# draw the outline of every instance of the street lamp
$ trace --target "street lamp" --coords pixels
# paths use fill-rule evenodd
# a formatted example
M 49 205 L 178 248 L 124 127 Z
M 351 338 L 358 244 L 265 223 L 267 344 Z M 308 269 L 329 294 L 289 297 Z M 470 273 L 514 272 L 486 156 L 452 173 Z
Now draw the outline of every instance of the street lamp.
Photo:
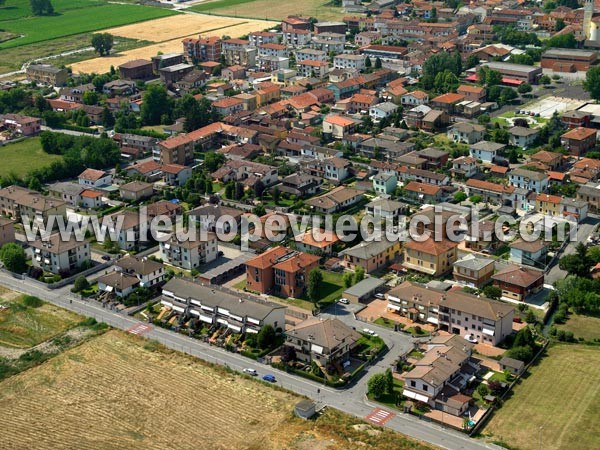
M 539 449 L 542 450 L 542 434 L 543 426 L 540 426 L 539 429 Z
M 445 394 L 443 393 L 441 393 L 442 407 L 442 428 L 444 428 L 444 424 L 445 424 L 444 420 L 444 416 L 445 400 Z

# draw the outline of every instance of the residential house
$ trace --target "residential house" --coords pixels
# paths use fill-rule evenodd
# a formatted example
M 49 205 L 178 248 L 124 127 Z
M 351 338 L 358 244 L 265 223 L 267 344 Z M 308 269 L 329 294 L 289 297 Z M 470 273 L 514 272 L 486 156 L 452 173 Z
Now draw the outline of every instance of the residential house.
M 0 114 L 0 129 L 7 129 L 12 131 L 17 134 L 24 136 L 33 136 L 41 131 L 42 120 L 39 118 L 26 116 L 18 114 Z
M 27 79 L 40 83 L 53 86 L 63 86 L 66 84 L 69 74 L 66 68 L 58 68 L 49 64 L 29 64 L 26 69 L 26 73 Z
M 496 232 L 496 223 L 492 221 L 483 221 L 478 221 L 480 222 L 473 221 L 470 225 L 469 229 L 466 234 L 464 240 L 465 244 L 465 248 L 477 252 L 488 252 L 497 248 L 499 243 L 499 236 Z
M 512 203 L 512 199 L 515 188 L 514 186 L 506 186 L 504 185 L 471 178 L 467 180 L 466 184 L 468 191 L 468 195 L 471 196 L 477 195 L 481 196 L 482 200 L 487 203 L 493 203 L 499 205 L 503 205 L 507 199 Z
M 559 153 L 542 150 L 537 152 L 531 156 L 531 161 L 542 165 L 542 167 L 545 167 L 545 170 L 550 170 L 555 171 L 562 166 L 563 159 L 563 155 Z
M 485 127 L 481 125 L 468 123 L 464 122 L 459 122 L 449 128 L 447 134 L 449 139 L 453 140 L 455 142 L 460 142 L 468 144 L 475 144 L 475 143 L 483 140 L 486 131 Z
M 527 267 L 521 267 L 514 265 L 510 265 L 492 276 L 494 285 L 502 290 L 502 296 L 513 300 L 522 301 L 538 292 L 543 288 L 544 280 L 544 272 L 539 270 Z
M 160 251 L 161 259 L 171 265 L 188 270 L 196 270 L 202 265 L 215 260 L 218 255 L 218 242 L 217 235 L 213 232 L 202 230 L 195 235 L 189 238 L 183 239 L 174 232 L 167 241 L 160 241 Z
M 356 347 L 361 336 L 357 331 L 340 320 L 335 318 L 331 318 L 324 320 L 317 318 L 310 318 L 286 331 L 286 338 L 285 345 L 294 349 L 298 360 L 309 364 L 314 363 L 328 373 L 336 373 L 339 377 L 345 373 L 344 364 L 350 361 L 350 352 Z
M 366 213 L 376 218 L 380 218 L 384 220 L 397 221 L 402 216 L 408 213 L 408 204 L 388 199 L 379 198 L 365 205 Z
M 472 254 L 468 254 L 455 262 L 453 266 L 453 277 L 455 280 L 475 288 L 480 289 L 492 280 L 491 279 L 494 272 L 494 260 Z
M 425 168 L 429 170 L 437 170 L 443 168 L 447 163 L 449 158 L 449 154 L 448 152 L 431 147 L 429 147 L 422 150 L 417 151 L 416 153 L 418 156 L 427 160 L 426 166 Z
M 473 157 L 469 156 L 465 156 L 454 159 L 452 163 L 452 172 L 455 176 L 459 176 L 468 179 L 476 175 L 478 171 L 477 159 Z
M 341 211 L 357 203 L 363 199 L 363 192 L 356 189 L 350 188 L 343 186 L 338 186 L 330 191 L 317 197 L 314 197 L 306 201 L 306 204 L 317 212 L 325 214 L 330 214 Z
M 547 265 L 548 247 L 541 237 L 535 240 L 530 242 L 520 239 L 519 239 L 509 245 L 510 249 L 510 261 L 520 265 L 525 265 L 535 267 L 539 269 L 545 269 L 546 265 Z
M 377 194 L 390 195 L 395 191 L 398 181 L 396 175 L 394 174 L 379 173 L 373 176 L 373 189 Z
M 234 222 L 239 226 L 241 221 L 242 211 L 237 209 L 218 205 L 207 204 L 196 208 L 188 212 L 189 218 L 199 224 L 203 230 L 211 231 L 221 235 L 229 233 L 231 230 Z
M 369 108 L 369 115 L 376 123 L 391 116 L 398 110 L 399 106 L 391 102 L 382 102 L 384 103 L 375 104 Z
M 122 199 L 132 201 L 139 201 L 145 198 L 148 198 L 152 196 L 154 191 L 153 187 L 153 183 L 149 183 L 141 181 L 133 181 L 128 183 L 124 184 L 119 187 L 119 192 Z
M 424 203 L 437 203 L 442 201 L 444 194 L 443 189 L 439 186 L 414 181 L 410 181 L 404 188 L 404 195 L 408 198 L 414 201 Z
M 270 186 L 274 184 L 278 181 L 278 168 L 264 164 L 243 160 L 238 160 L 230 159 L 220 168 L 211 174 L 213 179 L 224 183 L 231 181 L 239 181 L 249 187 L 253 187 L 256 182 L 261 181 L 264 186 Z
M 143 59 L 139 59 L 135 60 L 129 61 L 118 66 L 120 78 L 126 80 L 147 80 L 153 78 L 153 65 L 151 61 Z
M 431 100 L 431 106 L 436 109 L 441 110 L 451 115 L 455 113 L 458 104 L 463 101 L 465 97 L 463 95 L 449 92 L 436 97 Z
M 581 186 L 577 192 L 577 201 L 583 201 L 587 203 L 590 211 L 596 211 L 600 210 L 600 185 L 592 183 Z
M 108 239 L 118 245 L 118 247 L 124 250 L 133 250 L 139 247 L 139 244 L 147 242 L 148 222 L 142 222 L 140 214 L 137 212 L 125 210 L 110 215 L 106 235 L 99 238 L 99 242 L 104 242 Z
M 339 183 L 349 177 L 351 164 L 350 161 L 343 158 L 334 157 L 325 160 L 324 163 L 325 168 L 324 177 L 334 182 L 335 183 Z
M 503 151 L 506 147 L 506 145 L 498 143 L 487 141 L 481 141 L 477 142 L 470 146 L 469 150 L 470 156 L 485 163 L 491 164 L 495 161 L 497 157 L 499 152 Z
M 508 130 L 509 136 L 509 145 L 521 147 L 525 149 L 528 148 L 536 143 L 539 134 L 539 130 L 534 128 L 530 128 L 519 126 L 513 126 Z
M 15 222 L 9 219 L 4 218 L 0 217 L 0 247 L 5 244 L 15 242 Z
M 335 244 L 339 242 L 339 238 L 335 232 L 326 230 L 311 230 L 306 231 L 302 234 L 294 236 L 296 248 L 301 251 L 321 255 L 331 255 Z
M 301 198 L 316 194 L 320 189 L 321 181 L 319 178 L 306 174 L 298 173 L 294 173 L 283 178 L 282 183 L 277 188 L 282 192 L 297 196 Z
M 183 186 L 192 176 L 192 167 L 175 164 L 164 164 L 161 169 L 164 176 L 164 180 L 167 185 L 172 186 Z
M 171 85 L 176 83 L 181 80 L 189 73 L 194 70 L 194 66 L 190 64 L 182 63 L 160 68 L 158 71 L 162 82 L 167 85 Z
M 163 286 L 161 304 L 176 312 L 198 318 L 201 322 L 211 326 L 219 326 L 224 327 L 234 333 L 257 334 L 263 326 L 269 325 L 276 330 L 283 329 L 285 325 L 285 306 L 263 300 L 259 302 L 249 297 L 241 298 L 216 289 L 177 277 L 170 280 Z
M 240 99 L 233 97 L 226 97 L 222 99 L 211 103 L 214 110 L 224 117 L 235 113 L 244 109 L 244 102 Z
M 457 259 L 457 243 L 446 240 L 436 241 L 430 237 L 426 240 L 422 242 L 410 240 L 404 244 L 404 257 L 403 266 L 408 269 L 417 271 L 431 276 L 438 277 L 452 270 L 453 265 Z
M 323 121 L 323 134 L 329 135 L 335 139 L 343 139 L 347 135 L 353 133 L 360 122 L 354 119 L 348 117 L 337 115 L 329 114 Z
M 101 170 L 92 169 L 88 168 L 81 173 L 78 177 L 79 184 L 85 186 L 96 188 L 104 187 L 112 184 L 112 174 Z
M 114 292 L 117 297 L 125 297 L 139 287 L 150 288 L 157 286 L 164 281 L 165 277 L 164 265 L 160 262 L 148 258 L 131 255 L 126 255 L 115 262 L 113 271 L 98 278 L 98 285 L 99 291 Z
M 315 255 L 291 250 L 284 247 L 274 247 L 246 262 L 246 286 L 248 290 L 263 293 L 273 293 L 286 297 L 298 298 L 304 293 L 307 286 L 309 273 L 318 266 L 320 258 Z
M 84 240 L 78 241 L 74 235 L 67 241 L 63 240 L 58 232 L 50 236 L 47 240 L 38 239 L 29 243 L 32 253 L 32 262 L 35 267 L 39 267 L 48 272 L 67 276 L 80 269 L 83 264 L 89 263 L 91 256 L 90 248 L 88 242 Z
M 425 105 L 429 103 L 429 95 L 422 91 L 413 91 L 402 95 L 401 100 L 401 104 L 404 105 L 414 106 Z
M 344 250 L 339 253 L 340 257 L 343 257 L 342 264 L 346 269 L 355 270 L 359 266 L 363 268 L 366 273 L 370 273 L 379 269 L 387 266 L 397 260 L 400 254 L 401 246 L 400 240 L 394 239 L 389 241 L 383 232 L 382 235 L 377 239 L 361 242 L 353 247 Z
M 463 96 L 465 100 L 482 103 L 486 101 L 486 89 L 483 87 L 471 85 L 462 85 L 457 88 L 457 93 Z
M 521 188 L 539 193 L 545 192 L 548 188 L 548 184 L 549 180 L 547 175 L 545 173 L 533 171 L 525 169 L 518 168 L 513 170 L 509 174 L 509 181 L 511 185 L 517 188 Z
M 597 130 L 592 128 L 579 127 L 570 130 L 567 132 L 561 135 L 561 145 L 571 154 L 575 156 L 581 156 L 596 146 L 597 136 Z

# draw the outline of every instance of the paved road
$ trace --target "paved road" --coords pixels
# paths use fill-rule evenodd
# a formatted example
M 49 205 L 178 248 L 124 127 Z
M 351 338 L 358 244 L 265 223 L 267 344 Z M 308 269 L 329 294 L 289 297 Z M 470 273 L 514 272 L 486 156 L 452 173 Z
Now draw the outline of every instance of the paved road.
M 378 406 L 365 399 L 365 383 L 371 373 L 378 372 L 388 367 L 398 353 L 394 348 L 376 366 L 368 368 L 368 373 L 349 389 L 339 391 L 316 383 L 266 366 L 241 356 L 176 333 L 160 328 L 154 327 L 148 331 L 141 334 L 145 337 L 158 341 L 169 348 L 186 353 L 207 361 L 227 366 L 239 371 L 247 367 L 256 369 L 259 374 L 272 373 L 276 375 L 278 385 L 302 395 L 307 396 L 322 404 L 328 405 L 350 414 L 363 418 L 373 411 Z M 136 319 L 102 307 L 95 301 L 79 301 L 70 292 L 70 286 L 55 290 L 50 290 L 28 280 L 19 280 L 4 272 L 0 272 L 0 284 L 17 291 L 36 296 L 62 307 L 106 323 L 116 328 L 126 330 L 143 323 Z M 386 423 L 386 427 L 420 440 L 451 450 L 466 449 L 470 450 L 491 449 L 499 449 L 500 447 L 471 439 L 459 432 L 441 427 L 404 414 L 398 414 Z M 405 337 L 396 338 L 397 345 L 405 347 L 410 344 Z M 377 329 L 385 339 L 390 331 Z
M 43 131 L 48 131 L 70 135 L 77 136 L 85 136 L 98 138 L 102 137 L 100 133 L 87 133 L 78 131 L 63 129 L 56 129 L 48 127 L 42 124 L 41 129 Z
M 588 238 L 593 232 L 600 221 L 597 216 L 588 216 L 585 221 L 578 226 L 576 240 L 568 244 L 560 256 L 563 256 L 575 253 L 576 246 L 580 243 L 586 243 Z M 545 283 L 551 285 L 556 281 L 564 278 L 567 276 L 567 272 L 560 269 L 557 261 L 545 276 Z

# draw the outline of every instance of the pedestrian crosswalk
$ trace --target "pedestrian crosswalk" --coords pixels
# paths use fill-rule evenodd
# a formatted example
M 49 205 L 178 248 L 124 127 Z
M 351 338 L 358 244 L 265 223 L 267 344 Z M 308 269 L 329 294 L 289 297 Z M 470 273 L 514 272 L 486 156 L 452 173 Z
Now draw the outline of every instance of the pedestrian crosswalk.
M 376 408 L 364 418 L 377 425 L 383 425 L 395 416 L 395 414 L 380 408 Z
M 141 323 L 133 326 L 126 330 L 130 333 L 137 335 L 143 335 L 153 329 L 150 325 L 146 325 L 146 324 Z

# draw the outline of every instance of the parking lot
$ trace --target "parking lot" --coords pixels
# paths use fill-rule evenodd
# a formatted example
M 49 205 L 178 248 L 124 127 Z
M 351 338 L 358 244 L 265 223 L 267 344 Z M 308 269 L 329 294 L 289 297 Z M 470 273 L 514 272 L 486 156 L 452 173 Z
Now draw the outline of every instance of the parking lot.
M 578 100 L 570 98 L 551 96 L 552 97 L 547 97 L 533 103 L 525 105 L 521 108 L 521 111 L 525 110 L 528 113 L 532 113 L 546 119 L 551 118 L 555 112 L 562 113 L 566 111 L 574 110 L 584 105 L 586 102 L 582 100 Z

